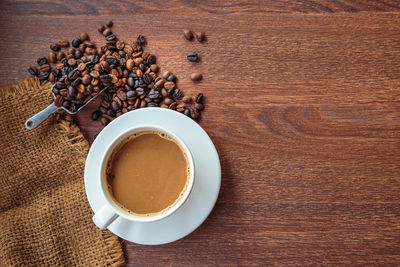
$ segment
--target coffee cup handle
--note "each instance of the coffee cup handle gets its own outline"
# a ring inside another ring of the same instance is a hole
[[[106,229],[118,216],[108,205],[105,205],[102,207],[96,212],[95,213],[93,217],[93,221],[98,228],[102,229]]]

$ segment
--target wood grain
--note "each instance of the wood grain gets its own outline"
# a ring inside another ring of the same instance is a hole
[[[149,43],[147,50],[155,54],[162,69],[169,69],[178,75],[180,88],[189,94],[201,91],[206,95],[206,107],[200,125],[207,131],[217,147],[222,163],[222,187],[217,204],[206,222],[189,236],[174,243],[158,246],[143,246],[125,242],[129,266],[260,266],[271,265],[290,266],[309,265],[396,266],[400,264],[400,73],[400,18],[398,12],[373,13],[369,12],[328,14],[270,13],[261,15],[264,7],[252,17],[245,14],[254,7],[250,4],[244,7],[243,13],[235,10],[235,4],[214,13],[202,7],[186,15],[167,9],[150,18],[145,14],[126,15],[129,4],[121,15],[112,17],[116,25],[115,31],[121,39],[132,41],[139,33],[146,35]],[[40,55],[47,53],[51,40],[66,38],[71,39],[82,30],[89,31],[96,42],[101,40],[96,31],[97,26],[108,19],[106,5],[90,9],[100,13],[57,15],[8,16],[0,18],[1,36],[9,36],[0,45],[1,84],[10,83],[25,76],[26,68]],[[102,127],[90,121],[90,113],[96,106],[92,105],[78,116],[83,131],[90,139]],[[206,31],[208,39],[204,44],[186,42],[180,34],[183,27]],[[201,64],[192,64],[185,59],[185,54],[193,49],[201,55]],[[205,78],[202,82],[194,84],[187,78],[194,69],[200,71]],[[383,1],[369,4],[394,7],[397,3]],[[292,11],[291,5],[282,0],[269,5],[288,5],[286,11]],[[325,5],[338,5],[348,1],[324,1]],[[311,1],[294,1],[292,5],[305,5]],[[365,8],[370,5],[355,1],[353,5]],[[225,5],[220,3],[209,2],[198,6]],[[2,7],[10,8],[8,2],[1,2]],[[150,4],[150,9],[162,4]],[[134,4],[142,7],[142,1]]]
[[[33,1],[19,0],[2,0],[0,3],[0,9],[3,14],[24,15],[43,15],[62,16],[67,15],[78,16],[83,14],[88,15],[126,15],[134,17],[141,14],[209,14],[213,15],[218,14],[243,14],[288,13],[296,12],[309,13],[359,12],[364,11],[384,12],[400,10],[400,2],[393,0],[370,1],[338,0],[324,0],[320,1],[306,0],[298,0],[294,1],[288,0],[265,0],[261,1],[253,0],[222,1],[218,0],[208,1],[177,0],[157,1],[147,1],[143,0],[135,1],[106,1],[96,0],[88,1],[38,0]]]

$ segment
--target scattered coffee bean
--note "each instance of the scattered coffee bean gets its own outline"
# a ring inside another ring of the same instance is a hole
[[[68,47],[69,45],[69,41],[67,40],[60,40],[58,43],[60,47]]]
[[[43,81],[48,79],[49,75],[49,72],[42,72],[44,73],[40,73],[38,76],[39,80]]]
[[[98,28],[98,32],[102,34],[104,31],[106,27],[103,25],[102,25]]]
[[[177,79],[177,78],[174,74],[170,74],[167,79],[168,81],[176,83]]]
[[[187,59],[192,62],[194,62],[198,61],[198,54],[195,52],[189,52],[187,56]]]
[[[205,39],[205,34],[202,32],[196,32],[195,37],[196,35],[196,39],[200,42],[203,42]]]
[[[45,57],[41,57],[37,59],[37,64],[40,66],[48,63],[47,58]]]
[[[185,108],[183,112],[183,114],[189,117],[190,117],[190,110],[186,108]]]
[[[56,44],[51,44],[50,47],[50,49],[54,51],[55,52],[59,51],[60,49],[60,45]]]
[[[194,81],[198,81],[202,79],[202,74],[198,73],[192,73],[190,76],[191,80]]]
[[[35,67],[33,67],[33,66],[28,69],[28,70],[31,75],[36,76],[39,74],[39,70]]]
[[[203,94],[202,93],[198,93],[195,98],[195,102],[198,103],[202,103],[203,101]]]
[[[204,109],[204,108],[203,104],[199,103],[195,103],[195,105],[194,105],[196,109],[200,111]]]
[[[193,119],[197,120],[199,117],[199,111],[196,109],[190,109],[190,117]]]
[[[113,20],[112,22],[111,20],[107,22],[106,25],[107,27],[111,28],[113,25]]]
[[[110,121],[108,118],[104,117],[103,118],[104,114],[101,118],[100,121],[103,126],[106,126]]]
[[[112,30],[110,28],[106,28],[102,33],[104,37],[108,36],[112,34]]]
[[[48,59],[49,63],[56,63],[57,59],[57,57],[55,53],[53,52],[49,52],[48,55]]]
[[[144,36],[142,35],[138,35],[136,43],[141,46],[144,46],[146,44],[146,40]]]
[[[83,42],[87,40],[89,40],[89,36],[88,33],[84,32],[83,32],[79,35],[79,39]]]
[[[78,48],[79,46],[82,42],[79,38],[75,38],[74,40],[73,38],[72,45],[74,48]]]
[[[192,100],[192,98],[188,96],[184,96],[182,99],[183,102],[186,103],[190,103]]]
[[[183,34],[184,32],[184,36],[187,40],[191,41],[193,39],[193,35],[192,31],[191,31],[188,29],[184,29]]]

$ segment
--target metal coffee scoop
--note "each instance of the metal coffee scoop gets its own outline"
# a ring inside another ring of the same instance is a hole
[[[106,89],[108,87],[105,87],[99,91],[97,95],[92,97],[91,99],[81,106],[75,111],[73,112],[62,106],[58,107],[54,104],[54,102],[44,109],[35,115],[28,119],[25,123],[26,129],[31,130],[35,128],[42,122],[52,114],[59,109],[63,109],[65,111],[69,114],[73,115],[77,113],[88,104],[92,101]],[[51,87],[53,97],[55,100],[55,95],[53,91],[55,84]]]

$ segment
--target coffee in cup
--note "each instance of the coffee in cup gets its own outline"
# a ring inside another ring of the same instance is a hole
[[[124,138],[117,144],[114,147],[108,158],[106,172],[108,190],[111,198],[120,209],[132,215],[145,217],[158,215],[165,212],[178,203],[189,186],[190,176],[190,169],[189,158],[185,151],[179,143],[174,137],[160,130],[144,130],[130,134]]]

